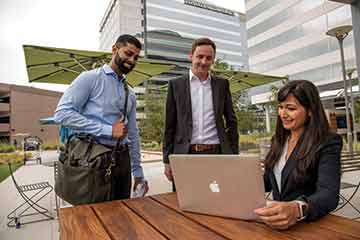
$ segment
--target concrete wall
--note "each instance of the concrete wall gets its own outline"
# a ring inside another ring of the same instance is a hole
[[[59,100],[62,94],[60,93],[24,87],[12,86],[10,94],[10,126],[11,140],[13,140],[13,135],[20,133],[28,133],[40,137],[44,142],[59,143],[58,129],[57,126],[51,125],[41,125],[38,119],[52,116]]]

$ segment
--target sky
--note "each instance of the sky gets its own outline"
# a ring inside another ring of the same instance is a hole
[[[29,85],[28,80],[24,55],[22,45],[26,44],[31,45],[38,45],[52,47],[68,48],[86,50],[99,50],[99,25],[108,4],[110,0],[4,0],[0,0],[0,82],[21,85]],[[207,0],[217,5],[241,12],[245,12],[244,0]],[[59,85],[32,83],[31,86],[60,91],[62,91],[67,87]]]

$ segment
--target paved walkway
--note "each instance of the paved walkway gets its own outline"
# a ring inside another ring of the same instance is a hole
[[[52,240],[59,239],[58,224],[57,220],[22,225],[20,229],[10,228],[6,227],[7,221],[6,215],[18,205],[21,203],[21,199],[16,191],[11,178],[8,178],[1,183],[0,184],[1,201],[0,214],[0,240],[20,240],[25,239]],[[153,152],[144,152],[142,155],[144,171],[150,187],[149,195],[157,194],[171,191],[171,185],[166,179],[163,173],[163,165],[161,161],[161,153]],[[27,165],[20,168],[14,173],[15,177],[20,184],[33,183],[33,182],[48,181],[53,185],[54,184],[53,169],[54,168],[29,162]],[[55,200],[54,193],[52,193],[46,198],[40,201],[46,208],[51,209],[55,217]],[[42,153],[43,164],[49,163],[58,157],[56,151],[47,151]],[[351,207],[347,206],[345,208],[336,213],[337,214],[347,217],[357,217],[356,213]],[[351,182],[356,182],[360,181],[360,174],[356,175],[352,174],[346,174],[342,178]],[[352,202],[360,209],[360,190]],[[346,196],[351,195],[351,190],[341,191]]]
[[[57,220],[48,221],[22,225],[20,229],[10,228],[7,227],[7,217],[8,213],[22,202],[20,197],[17,193],[11,178],[10,177],[0,183],[1,202],[0,213],[0,240],[20,240],[27,239],[48,240],[59,239],[58,224]],[[26,166],[19,168],[14,174],[19,184],[34,183],[34,182],[49,181],[50,185],[54,185],[53,167],[46,166],[57,158],[57,154],[56,151],[46,151],[42,153],[43,165],[39,165],[34,162],[28,162]],[[166,179],[163,173],[163,165],[161,161],[162,158],[161,153],[153,152],[147,152],[142,154],[144,172],[149,183],[150,189],[148,195],[163,193],[171,191],[171,185]],[[53,192],[39,202],[48,209],[52,209],[53,216],[55,216],[55,196]]]

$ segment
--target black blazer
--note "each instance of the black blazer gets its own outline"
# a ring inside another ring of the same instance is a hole
[[[192,112],[189,73],[180,78],[169,81],[168,86],[168,90],[166,104],[166,109],[165,126],[163,146],[163,159],[164,163],[169,163],[168,155],[175,153],[180,154],[185,154],[189,153],[192,134]],[[215,118],[216,126],[221,147],[221,152],[227,154],[238,154],[239,150],[238,144],[239,136],[238,138],[237,120],[233,109],[233,105],[228,81],[224,79],[215,77],[212,76],[211,84],[213,103],[213,107],[215,114]],[[225,118],[226,125],[223,123]]]
[[[282,172],[281,181],[281,192],[280,194],[275,177],[272,169],[265,169],[264,179],[265,189],[268,192],[273,191],[273,196],[274,200],[283,201],[301,200],[306,202],[310,205],[306,220],[315,220],[327,214],[336,208],[339,200],[340,180],[341,174],[340,161],[342,145],[342,140],[340,136],[336,134],[331,134],[326,142],[319,147],[316,156],[316,162],[313,168],[308,170],[305,177],[302,182],[296,182],[293,176],[293,174],[296,169],[296,163],[295,156],[299,153],[302,140],[301,138],[287,161]]]

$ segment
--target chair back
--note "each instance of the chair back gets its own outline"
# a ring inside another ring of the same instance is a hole
[[[347,172],[360,171],[360,152],[354,152],[351,154],[348,152],[343,152],[341,155],[341,172],[342,174]]]
[[[10,161],[8,164],[8,166],[10,174],[11,177],[13,181],[15,186],[20,193],[20,189],[18,184],[14,176],[13,172]]]

